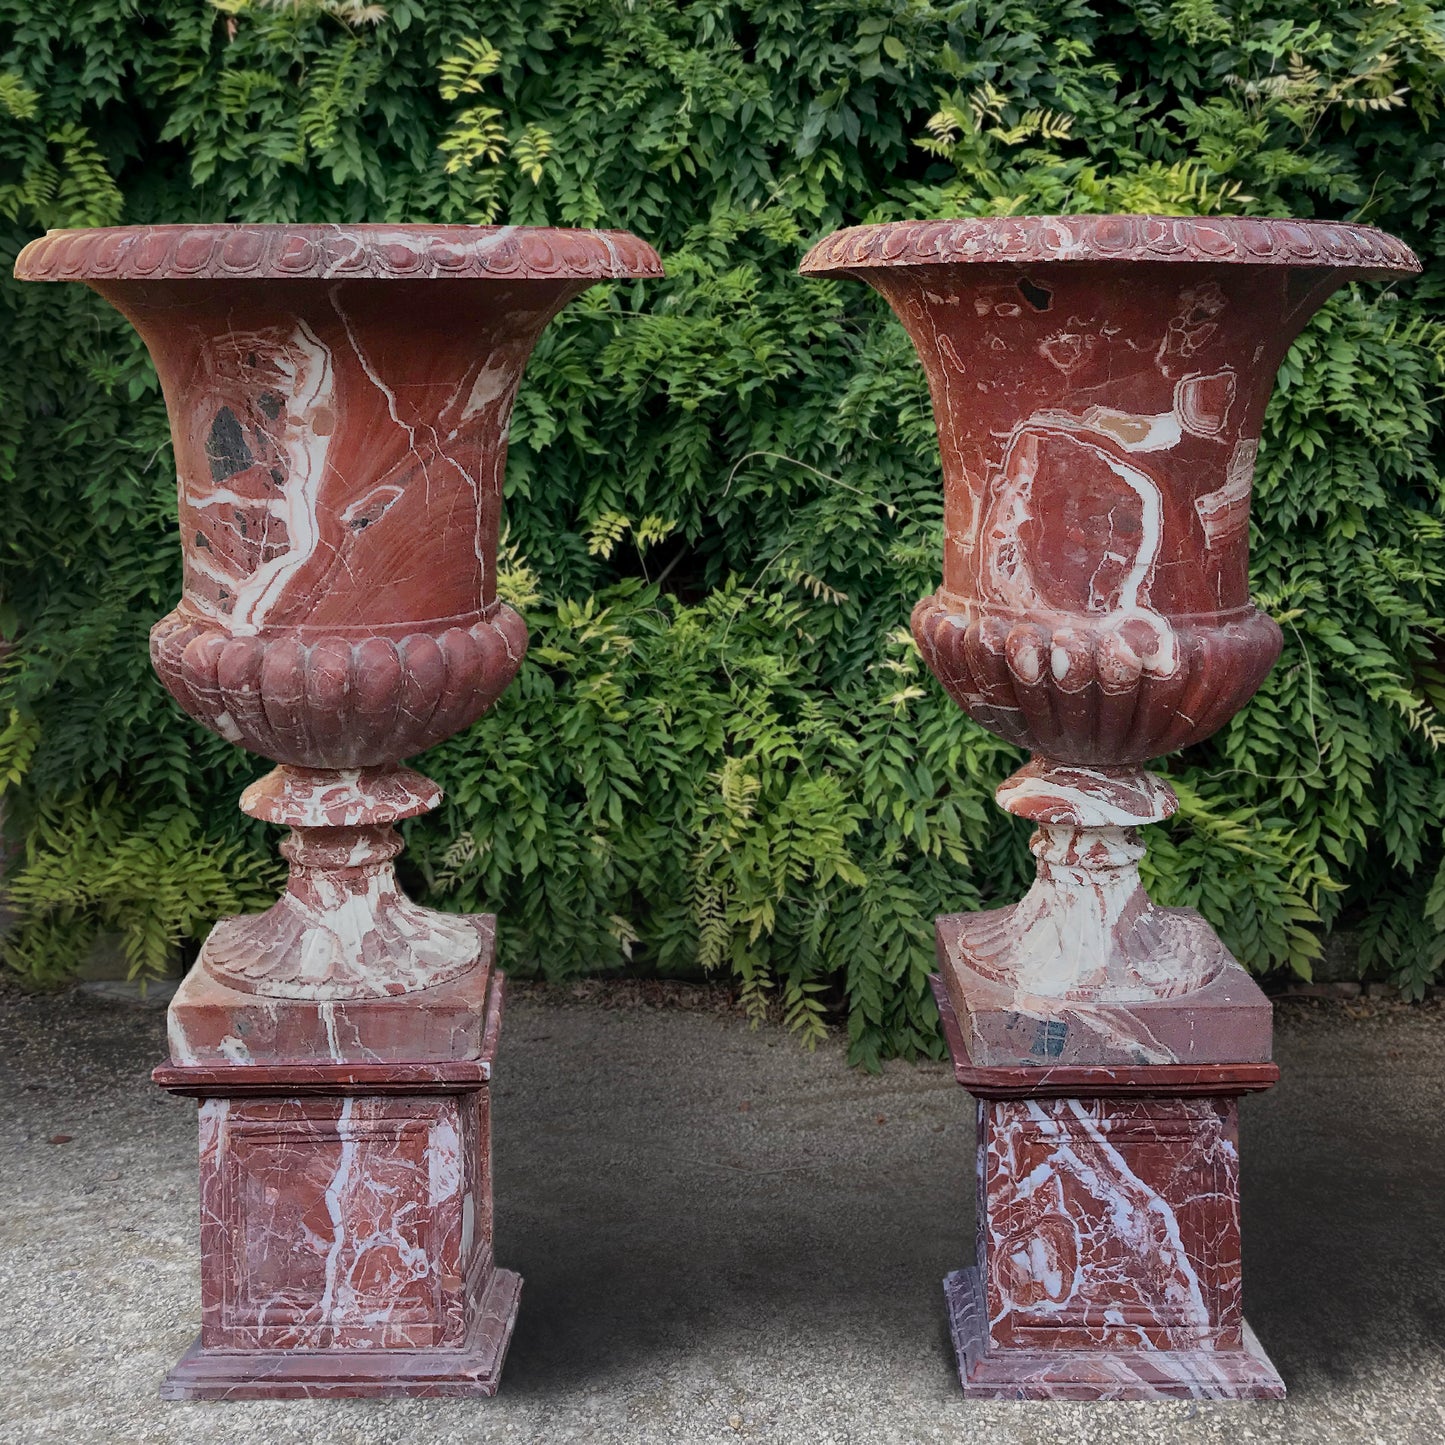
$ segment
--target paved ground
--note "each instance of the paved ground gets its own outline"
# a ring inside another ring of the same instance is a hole
[[[1247,1312],[1293,1392],[1284,1405],[978,1405],[961,1400],[947,1343],[939,1279],[968,1256],[972,1225],[971,1112],[943,1067],[891,1066],[880,1079],[846,1069],[836,1044],[808,1056],[777,1031],[753,1031],[725,1013],[514,999],[504,1034],[497,1103],[498,1258],[526,1276],[522,1312],[500,1394],[495,1400],[162,1404],[155,1385],[197,1329],[194,1110],[147,1083],[163,1039],[159,1009],[83,995],[38,999],[0,996],[0,1441],[250,1445],[483,1441],[1128,1442],[1178,1441],[1445,1442],[1445,1011],[1292,1003],[1280,1008],[1281,1085],[1244,1106]]]

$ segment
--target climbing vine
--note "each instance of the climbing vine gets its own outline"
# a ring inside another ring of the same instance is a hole
[[[1019,757],[962,716],[924,669],[902,624],[939,573],[942,492],[927,387],[901,329],[865,288],[795,277],[805,246],[842,223],[920,215],[1121,209],[1359,217],[1406,237],[1428,263],[1416,285],[1342,292],[1290,350],[1266,427],[1256,496],[1253,587],[1284,628],[1286,652],[1257,699],[1215,740],[1165,763],[1184,804],[1173,825],[1151,829],[1150,883],[1162,901],[1198,905],[1251,968],[1308,974],[1330,927],[1357,926],[1368,966],[1418,995],[1444,964],[1445,518],[1441,450],[1445,13],[1412,0],[1151,0],[1125,8],[1078,0],[531,0],[485,8],[456,0],[159,0],[0,0],[0,262],[45,226],[196,219],[478,221],[629,227],[659,246],[668,280],[594,288],[550,327],[525,378],[512,433],[502,582],[534,628],[530,659],[494,714],[421,761],[448,789],[444,809],[410,830],[409,885],[441,907],[498,910],[507,967],[552,976],[625,969],[732,977],[751,1008],[777,1007],[804,1039],[841,1011],[858,1061],[939,1050],[929,994],[933,914],[1015,898],[1028,875],[1024,836],[989,798]],[[11,646],[0,677],[0,783],[13,842],[7,962],[37,982],[63,974],[98,928],[119,932],[137,969],[154,970],[221,913],[254,906],[275,886],[275,838],[235,811],[234,796],[262,765],[188,723],[148,673],[145,632],[179,592],[172,461],[154,373],[128,327],[81,288],[20,286],[0,284],[0,631]]]

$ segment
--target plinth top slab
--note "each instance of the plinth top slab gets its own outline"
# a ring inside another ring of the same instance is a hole
[[[1093,263],[1114,261],[1314,267],[1362,273],[1417,273],[1422,268],[1411,250],[1397,239],[1371,227],[1326,221],[1240,217],[1187,218],[1145,215],[1068,215],[961,218],[953,220],[914,220],[849,228],[830,235],[811,249],[799,268],[804,275],[891,267],[976,264]]]
[[[350,224],[200,224],[53,230],[24,247],[15,264],[16,279],[31,281],[275,280],[596,280],[662,276],[663,267],[654,249],[628,232],[505,226]]]

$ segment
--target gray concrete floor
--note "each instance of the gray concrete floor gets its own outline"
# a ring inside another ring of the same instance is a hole
[[[0,1002],[0,1440],[7,1442],[328,1442],[572,1441],[1127,1442],[1178,1441],[1445,1442],[1445,1009],[1291,1003],[1279,1009],[1280,1086],[1244,1105],[1246,1296],[1249,1318],[1292,1390],[1285,1404],[978,1404],[960,1398],[944,1322],[940,1278],[970,1255],[972,1118],[969,1101],[942,1066],[891,1065],[880,1078],[847,1069],[836,1041],[809,1055],[776,1029],[753,1030],[721,1010],[656,1009],[514,997],[504,1032],[496,1099],[497,1257],[526,1276],[521,1315],[499,1397],[492,1400],[163,1404],[155,1386],[198,1328],[194,1109],[147,1082],[164,1040],[160,1008],[91,995],[32,998],[5,991]]]

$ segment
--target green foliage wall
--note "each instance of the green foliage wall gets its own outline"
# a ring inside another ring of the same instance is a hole
[[[1217,739],[1165,764],[1185,804],[1174,825],[1152,829],[1151,884],[1162,901],[1199,905],[1252,968],[1308,970],[1341,913],[1362,923],[1374,964],[1418,992],[1445,959],[1439,639],[1445,632],[1441,396],[1445,13],[1407,0],[1185,0],[1124,6],[1073,0],[516,0],[516,4],[89,0],[0,0],[0,262],[45,225],[187,220],[504,220],[635,229],[664,253],[666,282],[596,288],[548,329],[519,397],[508,475],[507,589],[533,625],[531,658],[495,713],[422,761],[448,790],[445,808],[410,833],[411,885],[440,906],[499,910],[506,966],[553,975],[630,968],[734,976],[756,1008],[775,1000],[806,1038],[841,1006],[857,1060],[938,1049],[927,987],[933,914],[1016,897],[1029,873],[1023,829],[992,806],[990,791],[1020,760],[948,704],[906,637],[909,606],[936,584],[942,495],[924,379],[903,334],[871,292],[793,275],[806,244],[841,224],[914,215],[1115,209],[1362,217],[1406,237],[1428,261],[1418,285],[1342,292],[1290,352],[1269,419],[1256,494],[1253,583],[1287,635],[1284,657],[1256,701]],[[0,628],[15,645],[3,675],[0,775],[15,838],[9,963],[38,981],[63,975],[98,926],[121,930],[138,969],[276,886],[275,839],[235,811],[235,794],[263,765],[191,726],[148,673],[145,633],[179,593],[172,464],[154,374],[127,327],[83,289],[6,284],[0,369]]]

